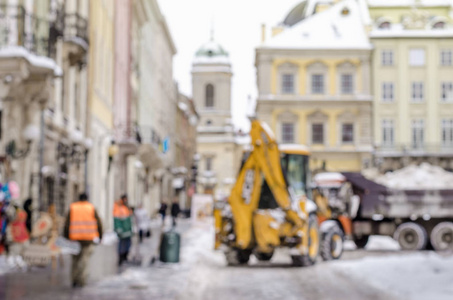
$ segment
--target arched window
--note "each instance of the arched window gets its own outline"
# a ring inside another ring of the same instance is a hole
[[[391,27],[391,23],[387,21],[385,21],[381,23],[380,22],[379,27],[381,29],[390,29]]]
[[[207,84],[209,85],[206,85],[205,105],[207,108],[211,108],[214,107],[214,86],[211,84]]]
[[[445,27],[445,22],[441,21],[437,22],[433,25],[434,30],[435,29],[444,29]]]

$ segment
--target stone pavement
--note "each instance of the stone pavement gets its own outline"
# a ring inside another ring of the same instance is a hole
[[[52,271],[50,267],[46,268],[32,268],[27,271],[8,272],[0,276],[0,299],[31,299],[35,300],[40,299],[111,299],[111,297],[106,297],[91,295],[94,297],[79,296],[81,291],[74,291],[71,286],[70,277],[70,256],[65,255],[63,262],[56,270]],[[141,266],[149,268],[152,258],[158,256],[158,250],[162,228],[159,222],[154,221],[152,228],[152,235],[150,239],[145,239],[139,247],[137,246],[138,238],[134,237],[132,246],[129,257],[131,263],[124,266],[119,271],[117,265],[117,245],[98,245],[95,250],[90,262],[90,277],[91,285],[98,285],[94,282],[99,282],[115,275],[119,272],[128,272],[128,268],[137,268]],[[180,220],[180,225],[178,224],[177,231],[184,231],[187,224],[188,220]],[[169,220],[166,220],[165,231],[169,226]],[[91,290],[88,286],[87,291]]]

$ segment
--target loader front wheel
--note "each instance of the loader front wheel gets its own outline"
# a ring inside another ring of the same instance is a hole
[[[291,256],[293,265],[296,266],[309,266],[314,265],[319,254],[319,228],[317,218],[315,215],[310,215],[309,219],[308,240],[308,255],[295,255]]]
[[[321,244],[321,248],[320,252],[322,257],[324,261],[333,260],[339,259],[343,252],[343,245],[344,235],[342,230],[336,225],[328,229],[328,231],[322,234]]]
[[[235,249],[231,249],[227,251],[226,250],[225,254],[228,265],[232,266],[235,265],[240,265],[247,264],[249,260],[251,254],[250,250]]]

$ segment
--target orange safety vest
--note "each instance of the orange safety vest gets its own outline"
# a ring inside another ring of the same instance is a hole
[[[131,214],[131,213],[128,207],[122,203],[116,202],[114,203],[113,216],[113,217],[118,218],[126,218],[130,216]]]
[[[71,204],[70,209],[69,240],[88,241],[92,241],[96,238],[99,238],[99,234],[98,230],[97,221],[95,217],[95,210],[94,206],[90,203],[86,201],[80,201]]]

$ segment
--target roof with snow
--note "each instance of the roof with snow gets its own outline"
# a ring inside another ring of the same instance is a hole
[[[336,4],[327,10],[316,14],[303,20],[292,27],[288,28],[278,35],[263,44],[258,48],[265,49],[330,49],[334,50],[343,49],[359,49],[368,50],[372,48],[365,31],[363,17],[361,16],[362,8],[356,0],[346,0]]]
[[[202,45],[196,53],[194,61],[194,64],[230,64],[229,55],[227,51],[217,42],[212,38],[206,43]]]
[[[451,6],[453,5],[453,1],[451,0],[367,0],[369,6],[372,7],[404,7],[411,6],[428,7]]]

